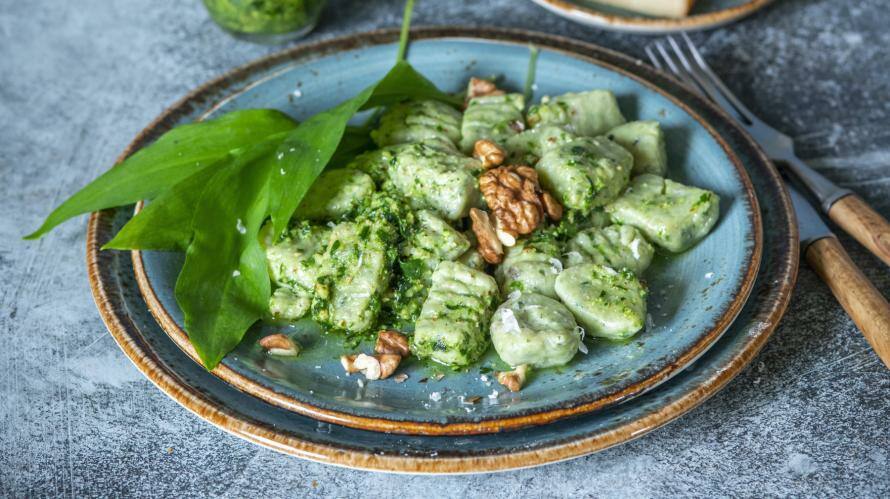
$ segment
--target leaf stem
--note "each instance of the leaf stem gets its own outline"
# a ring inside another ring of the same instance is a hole
[[[407,47],[409,35],[409,31],[414,3],[415,0],[407,0],[405,6],[400,37],[399,46],[397,54],[397,62],[405,61],[405,55]]]
[[[539,52],[538,47],[532,44],[529,44],[529,59],[525,84],[524,91],[524,97],[527,103],[530,102],[533,95],[534,86],[536,75],[536,69]]]

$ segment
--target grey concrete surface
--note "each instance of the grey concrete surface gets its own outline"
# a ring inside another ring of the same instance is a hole
[[[54,205],[109,166],[131,138],[159,112],[202,81],[273,50],[234,41],[212,26],[197,0],[0,0],[0,355],[0,496],[118,496],[531,497],[797,496],[890,497],[890,376],[814,272],[804,267],[788,314],[771,341],[749,369],[701,407],[665,428],[636,441],[589,457],[541,468],[499,474],[458,477],[393,476],[334,468],[280,455],[228,435],[182,409],[142,377],[109,337],[90,297],[84,263],[84,218],[69,222],[39,242],[25,243],[19,237],[34,228]],[[783,0],[742,23],[695,36],[717,69],[754,110],[799,141],[800,154],[832,179],[854,189],[886,216],[890,215],[890,34],[886,1]],[[607,33],[570,24],[524,1],[424,0],[418,5],[415,24],[492,25],[528,28],[585,39],[640,57],[645,38]],[[313,39],[398,24],[401,1],[332,1]],[[878,289],[890,296],[889,269],[844,235],[841,241]]]

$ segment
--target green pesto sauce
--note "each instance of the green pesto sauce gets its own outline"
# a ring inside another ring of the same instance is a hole
[[[296,31],[315,23],[326,0],[203,0],[206,7],[214,21],[222,27],[233,32],[252,34],[280,34]]]

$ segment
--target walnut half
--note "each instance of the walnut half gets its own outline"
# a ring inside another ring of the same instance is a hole
[[[471,208],[470,212],[470,216],[472,223],[472,229],[478,241],[478,251],[485,261],[492,264],[497,264],[502,261],[504,254],[503,246],[493,225],[487,212],[476,208]]]
[[[379,354],[394,354],[402,357],[406,357],[410,355],[409,343],[406,336],[396,331],[390,330],[383,330],[378,333],[378,337],[375,346],[375,352]]]
[[[510,237],[507,241],[502,239],[503,243],[510,245],[518,235],[531,233],[541,222],[544,216],[544,208],[541,198],[542,192],[538,183],[537,171],[528,166],[522,166],[512,165],[495,168],[487,171],[480,176],[479,183],[480,189],[496,220],[496,228]]]

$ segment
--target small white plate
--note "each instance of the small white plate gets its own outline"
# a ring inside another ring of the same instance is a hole
[[[531,0],[537,4],[559,15],[576,22],[590,26],[609,30],[645,34],[659,34],[710,29],[735,21],[751,14],[770,4],[774,0],[698,0],[690,15],[684,18],[664,18],[647,16],[622,9],[598,3],[593,0]]]

